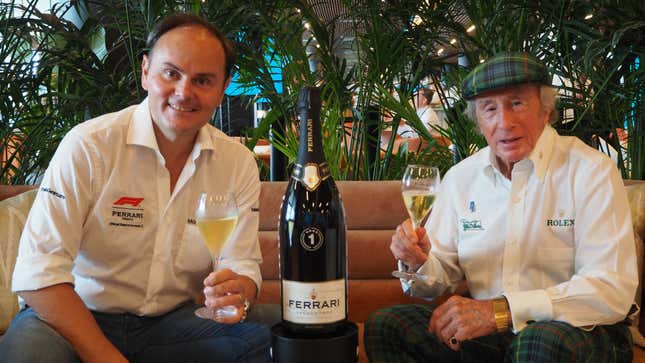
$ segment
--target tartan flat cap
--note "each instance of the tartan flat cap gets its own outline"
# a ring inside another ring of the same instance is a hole
[[[529,83],[533,83],[551,85],[551,77],[546,67],[536,58],[528,53],[520,52],[502,52],[490,58],[473,69],[465,78],[462,85],[462,97],[468,100],[478,95],[488,91],[504,88],[515,85]]]

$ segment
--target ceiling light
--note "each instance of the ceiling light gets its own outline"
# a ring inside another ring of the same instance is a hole
[[[454,44],[452,45],[456,44],[457,40],[458,39],[454,38],[450,40],[450,44]]]
[[[467,28],[467,32],[471,32],[475,30],[476,28],[476,26],[475,25],[471,25],[471,26]]]
[[[437,50],[437,55],[441,55],[444,51],[444,50],[443,48],[439,48],[438,52]]]
[[[589,20],[589,19],[593,18],[593,14],[589,14],[584,17],[585,20]]]
[[[482,59],[480,59],[479,63],[483,63],[485,61],[482,57]]]

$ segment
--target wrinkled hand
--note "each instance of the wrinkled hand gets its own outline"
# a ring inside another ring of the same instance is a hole
[[[407,219],[397,227],[395,233],[392,237],[390,249],[396,259],[400,260],[412,270],[417,270],[427,260],[431,245],[428,237],[425,228],[421,227],[414,229],[411,220]]]
[[[203,281],[204,286],[205,306],[210,309],[216,309],[227,306],[234,306],[237,310],[235,316],[216,316],[215,320],[221,323],[231,324],[239,322],[244,318],[244,303],[246,299],[251,300],[253,295],[248,294],[249,281],[255,288],[255,284],[250,278],[236,273],[229,269],[225,269],[212,272]]]
[[[495,323],[492,300],[476,300],[456,295],[451,297],[445,302],[435,309],[429,323],[429,331],[435,335],[439,340],[443,342],[455,351],[459,350],[462,341],[476,338],[492,334],[497,331]],[[451,341],[454,336],[457,342]]]

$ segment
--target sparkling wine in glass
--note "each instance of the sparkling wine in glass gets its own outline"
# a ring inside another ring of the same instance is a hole
[[[238,210],[234,200],[231,194],[212,194],[204,192],[200,194],[197,205],[196,212],[196,223],[203,240],[209,251],[212,258],[214,271],[217,270],[220,254],[235,228],[238,218]],[[237,308],[234,306],[226,306],[213,310],[203,306],[194,312],[199,318],[212,319],[219,317],[234,317],[237,313]]]
[[[405,206],[415,229],[420,225],[427,216],[433,205],[440,182],[440,176],[438,168],[430,166],[415,164],[407,165],[402,181],[402,195]],[[391,274],[396,277],[405,279],[410,282],[425,278],[425,276],[420,275],[408,269],[403,262],[398,260],[398,269]]]

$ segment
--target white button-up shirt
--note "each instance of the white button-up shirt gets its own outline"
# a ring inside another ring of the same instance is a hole
[[[431,296],[453,289],[465,277],[471,295],[476,299],[490,299],[505,296],[509,302],[514,330],[521,331],[529,321],[563,321],[575,326],[615,323],[624,319],[633,301],[638,280],[633,232],[628,203],[621,177],[609,158],[587,146],[576,138],[559,136],[552,127],[546,126],[530,156],[514,165],[511,181],[501,174],[488,147],[463,161],[447,172],[426,226],[432,245],[429,259],[418,271],[428,275],[428,287],[418,283],[412,286],[412,294]]]
[[[170,176],[157,144],[146,98],[141,104],[82,123],[71,130],[60,144],[45,174],[22,235],[13,278],[12,291],[34,290],[61,283],[71,283],[89,309],[104,312],[116,313],[127,312],[139,315],[156,315],[164,313],[189,300],[197,300],[202,296],[203,280],[212,268],[211,258],[194,222],[198,194],[203,191],[221,194],[232,191],[239,209],[239,219],[230,241],[222,252],[221,268],[227,267],[254,280],[259,288],[261,281],[259,266],[261,258],[257,234],[259,220],[258,205],[260,186],[256,161],[249,150],[210,125],[202,127],[172,194],[170,190]]]

